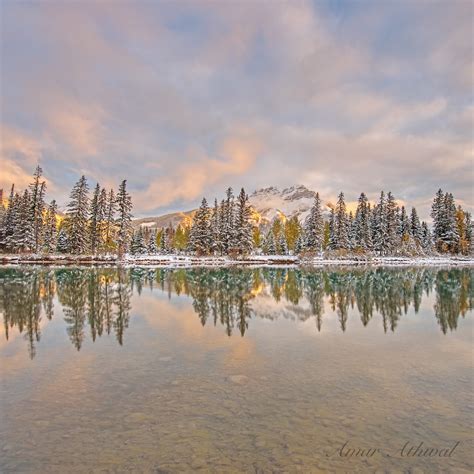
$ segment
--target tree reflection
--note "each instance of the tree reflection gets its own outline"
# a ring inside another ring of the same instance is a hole
[[[380,315],[384,331],[395,331],[400,320],[412,307],[416,314],[422,306],[423,296],[435,292],[434,314],[443,333],[457,329],[459,316],[464,317],[474,306],[474,268],[437,269],[429,268],[337,268],[329,269],[243,268],[212,269],[198,268],[187,269],[113,268],[64,268],[58,269],[38,268],[9,268],[0,270],[0,310],[3,315],[4,329],[7,340],[13,327],[27,339],[30,358],[35,357],[36,343],[40,340],[42,321],[53,319],[55,301],[61,309],[69,338],[76,349],[80,350],[88,332],[93,342],[106,335],[114,334],[119,344],[124,344],[124,332],[128,328],[133,293],[140,297],[143,291],[162,291],[170,298],[185,295],[191,298],[193,308],[203,326],[210,324],[222,327],[228,337],[237,332],[242,336],[247,332],[251,316],[274,319],[280,316],[303,320],[314,318],[317,329],[321,331],[325,307],[337,316],[341,330],[346,332],[348,319],[352,313],[359,315],[363,326],[367,326],[375,315]]]

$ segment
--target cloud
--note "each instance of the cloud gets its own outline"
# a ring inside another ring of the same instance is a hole
[[[145,191],[135,193],[134,202],[144,210],[153,209],[159,206],[164,206],[176,200],[191,201],[204,195],[207,187],[220,182],[233,175],[242,175],[249,171],[254,163],[261,148],[256,138],[250,136],[243,138],[232,137],[225,140],[221,145],[217,157],[208,157],[202,149],[189,149],[186,163],[168,171],[166,175],[151,182]]]
[[[302,182],[320,191],[324,199],[333,199],[342,188],[354,200],[362,189],[374,197],[381,188],[390,189],[409,203],[429,202],[436,187],[448,188],[466,203],[472,202],[472,85],[471,5],[466,2],[425,6],[406,1],[386,3],[362,2],[348,9],[336,3],[298,1],[286,2],[216,2],[115,4],[91,1],[86,4],[11,3],[4,6],[2,18],[2,123],[22,137],[2,152],[3,180],[23,183],[39,158],[51,183],[50,196],[64,202],[66,189],[83,173],[104,185],[113,186],[126,177],[134,197],[136,215],[167,212],[196,206],[203,194],[211,198],[217,187],[244,185],[247,190],[268,185],[287,186]]]

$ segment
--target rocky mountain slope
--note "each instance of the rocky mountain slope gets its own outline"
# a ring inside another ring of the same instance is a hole
[[[262,226],[266,226],[277,216],[283,219],[288,219],[296,215],[301,222],[304,222],[312,205],[316,193],[301,185],[297,185],[281,190],[275,187],[269,187],[260,189],[253,192],[248,198],[253,210],[253,217],[258,224]],[[196,210],[191,211],[172,213],[160,216],[143,218],[134,220],[134,225],[152,228],[159,228],[167,226],[171,224],[175,227],[181,223],[190,223]]]

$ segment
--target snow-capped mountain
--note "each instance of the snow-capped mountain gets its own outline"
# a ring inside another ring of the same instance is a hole
[[[316,193],[303,185],[297,185],[281,190],[275,187],[270,187],[259,189],[249,195],[249,202],[253,209],[253,217],[259,225],[265,226],[271,222],[277,216],[283,219],[288,219],[296,215],[302,224],[306,218],[313,203],[314,199]],[[154,228],[160,228],[172,224],[175,228],[180,222],[192,220],[195,210],[192,211],[173,213],[161,216],[144,218],[134,220],[135,226],[140,226]]]
[[[316,193],[302,185],[292,186],[281,191],[275,187],[270,187],[257,190],[252,193],[249,197],[249,201],[257,216],[258,223],[262,224],[266,224],[272,221],[277,216],[288,219],[296,215],[301,223],[305,220],[313,203]]]

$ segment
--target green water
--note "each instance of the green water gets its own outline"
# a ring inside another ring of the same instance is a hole
[[[0,271],[0,310],[3,321],[0,336],[0,473],[139,472],[269,472],[471,472],[473,445],[472,309],[474,305],[474,269],[405,268],[300,270],[290,269],[147,269],[2,267]]]

